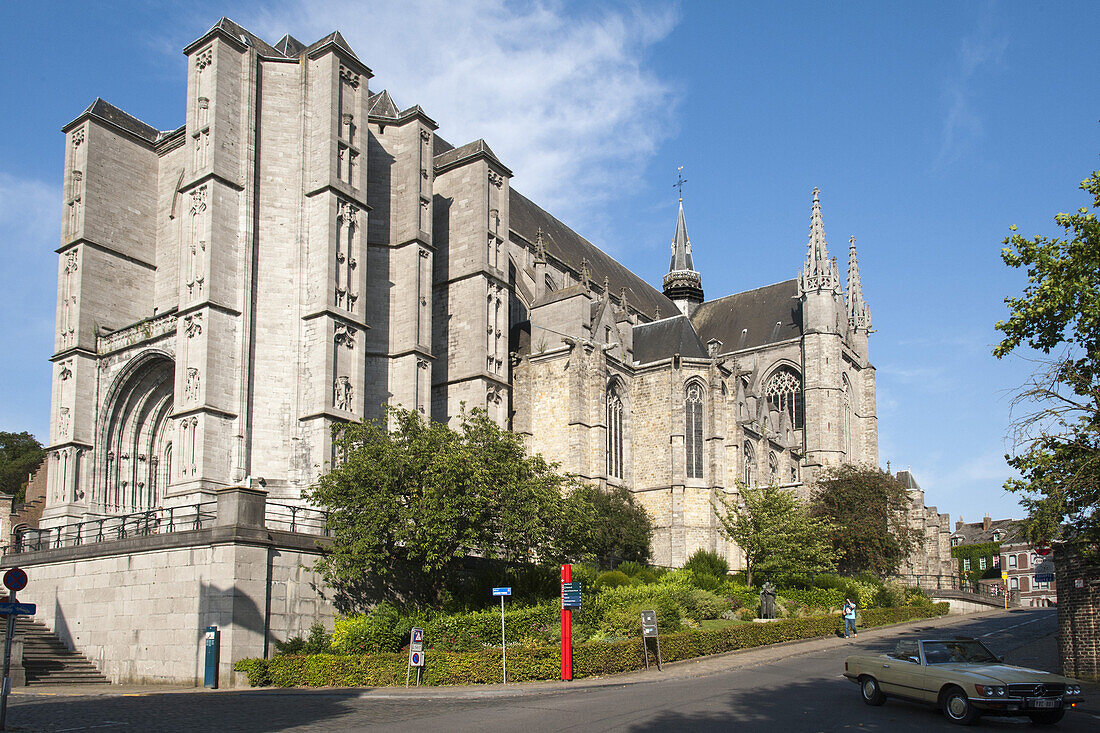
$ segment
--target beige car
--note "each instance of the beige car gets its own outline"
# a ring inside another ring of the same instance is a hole
[[[845,677],[859,685],[863,699],[869,705],[882,705],[888,696],[934,704],[953,722],[964,725],[972,723],[981,715],[1029,716],[1036,724],[1053,724],[1062,719],[1066,709],[1077,706],[1083,699],[1080,685],[1075,680],[1045,672],[1006,664],[979,641],[971,638],[956,638],[943,640],[899,641],[894,652],[889,654],[849,656],[845,663]]]

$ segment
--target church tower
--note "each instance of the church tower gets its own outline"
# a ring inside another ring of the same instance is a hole
[[[672,253],[669,272],[663,277],[663,293],[676,304],[681,313],[690,317],[705,298],[701,286],[701,276],[693,267],[691,243],[687,233],[684,213],[681,196],[675,235],[672,244]]]
[[[814,472],[819,467],[839,465],[844,459],[844,442],[841,429],[844,391],[842,373],[843,369],[842,342],[847,326],[847,315],[837,262],[829,257],[821,213],[818,189],[814,187],[807,257],[799,275],[798,286],[802,309],[803,333],[802,357],[805,410],[804,444],[807,468]]]

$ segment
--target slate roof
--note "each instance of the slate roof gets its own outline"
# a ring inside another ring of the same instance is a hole
[[[94,102],[72,121],[62,129],[66,132],[76,121],[86,116],[96,117],[151,143],[156,142],[162,135],[171,134],[172,130],[163,134],[155,128],[147,124],[100,98],[96,98]]]
[[[633,328],[633,347],[634,361],[640,364],[644,364],[668,358],[678,354],[685,357],[703,358],[707,356],[706,350],[687,317],[681,314],[676,316],[638,325]]]
[[[502,167],[504,167],[500,160],[483,139],[478,139],[457,148],[453,148],[445,152],[436,154],[434,158],[434,168],[439,169],[444,169],[455,164],[464,159],[484,154]]]
[[[383,90],[370,96],[368,102],[369,115],[396,119],[398,116],[398,109],[387,90]]]
[[[221,30],[238,39],[246,45],[256,48],[261,54],[276,57],[287,57],[287,55],[281,52],[262,39],[226,17],[223,17],[201,37],[205,38],[211,32],[215,30]]]
[[[999,541],[1003,543],[1024,540],[1023,521],[1012,519],[992,520],[989,529],[984,528],[983,522],[969,523],[964,523],[951,534],[951,538],[959,540],[958,545],[967,545],[985,543],[995,541],[993,536],[995,531],[999,530],[1004,533]]]
[[[721,354],[761,346],[800,337],[802,333],[802,317],[797,280],[793,279],[701,303],[690,318],[703,343],[716,339],[722,341]]]
[[[562,263],[579,276],[583,259],[588,261],[590,281],[602,288],[605,276],[608,280],[611,296],[617,299],[622,288],[626,287],[628,306],[653,319],[658,309],[666,316],[679,312],[676,305],[659,291],[587,240],[514,189],[510,189],[509,220],[511,230],[533,244],[541,227],[544,244],[549,255]]]

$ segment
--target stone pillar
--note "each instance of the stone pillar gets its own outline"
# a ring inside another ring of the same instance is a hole
[[[255,529],[263,529],[265,525],[265,514],[267,491],[263,489],[251,488],[240,486],[229,486],[217,490],[217,515],[216,526],[234,526]]]

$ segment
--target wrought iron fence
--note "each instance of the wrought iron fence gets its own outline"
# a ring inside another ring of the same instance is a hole
[[[328,525],[328,513],[322,510],[296,505],[267,502],[265,509],[265,526],[270,529],[329,537],[330,531]]]
[[[129,538],[209,528],[214,525],[217,515],[215,502],[204,502],[198,504],[154,509],[129,514],[85,520],[46,529],[25,529],[16,533],[10,546],[4,548],[6,554],[13,554],[70,547]]]

